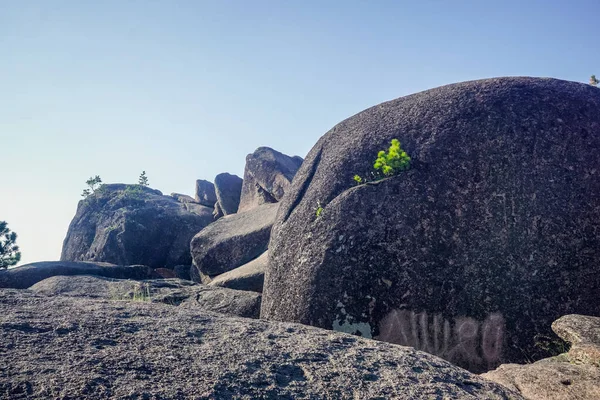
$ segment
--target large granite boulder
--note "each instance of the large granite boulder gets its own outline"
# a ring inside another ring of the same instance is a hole
[[[69,227],[63,246],[61,257],[61,261],[100,261],[123,265],[138,264],[147,265],[154,268],[171,267],[182,264],[192,264],[189,252],[189,242],[196,233],[213,221],[212,209],[195,203],[182,203],[170,196],[163,196],[161,192],[138,185],[111,184],[105,185],[94,194],[79,202],[77,212]]]
[[[278,204],[265,204],[246,212],[225,216],[200,231],[191,241],[191,253],[193,258],[192,279],[206,283],[216,276],[241,266],[255,259],[266,251],[269,243],[271,229],[278,209]]]
[[[217,200],[214,184],[208,181],[204,180],[197,180],[196,183],[195,198],[196,202],[201,204],[213,208]]]
[[[48,297],[25,291],[3,289],[0,293],[0,352],[2,359],[0,378],[0,398],[13,399],[210,399],[393,399],[523,399],[518,394],[457,367],[436,357],[408,348],[294,324],[269,322],[221,315],[196,308],[180,307],[145,302],[99,300],[62,296]]]
[[[499,368],[482,375],[486,378],[501,384],[521,394],[527,399],[536,400],[595,400],[600,399],[600,318],[580,315],[567,315],[559,319],[552,324],[552,329],[564,340],[571,344],[570,349],[554,357],[523,365],[513,364],[503,364]],[[558,341],[552,341],[543,345],[554,344],[556,349],[564,346]]]
[[[259,318],[261,295],[253,292],[201,285],[189,281],[177,279],[162,279],[141,281],[112,279],[96,276],[83,276],[55,276],[39,282],[29,288],[31,291],[48,296],[61,296],[95,298],[110,300],[135,301],[143,301],[195,308],[248,318]]]
[[[414,347],[436,354],[472,371],[485,371],[503,363],[543,358],[544,354],[534,343],[535,334],[549,334],[550,323],[560,316],[571,313],[599,315],[600,259],[600,91],[588,85],[552,79],[524,78],[499,78],[448,85],[380,104],[341,122],[321,138],[308,155],[282,202],[273,230],[261,317],[340,330]],[[369,177],[378,151],[387,148],[396,137],[412,159],[411,169],[389,178],[357,185],[352,176]]]
[[[158,276],[152,268],[143,265],[121,266],[108,263],[96,262],[70,262],[60,261],[58,262],[38,262],[29,264],[6,270],[0,270],[0,288],[6,288],[25,289],[39,282],[51,277],[58,276],[85,275],[92,275],[110,278],[121,279],[130,279],[139,280],[157,278]]]
[[[264,275],[268,262],[268,251],[267,251],[257,258],[241,266],[217,276],[208,284],[211,286],[216,286],[229,288],[237,290],[244,290],[262,293],[264,282]]]
[[[260,147],[254,153],[250,154],[246,157],[246,162],[240,201],[238,212],[246,211],[266,203],[274,203],[280,201],[291,182],[298,169],[302,163],[303,159],[297,156],[291,157],[274,150],[268,147]]]
[[[227,173],[221,173],[215,177],[215,181],[214,183],[217,200],[217,205],[214,212],[215,218],[217,218],[221,215],[227,215],[237,213],[239,205],[243,180],[237,176]]]

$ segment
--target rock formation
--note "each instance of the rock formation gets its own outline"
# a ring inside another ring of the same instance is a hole
[[[208,283],[214,277],[248,263],[262,254],[267,250],[271,230],[278,208],[278,204],[265,204],[246,212],[225,216],[206,227],[193,237],[191,244],[191,251],[195,268],[192,268],[192,280]]]
[[[291,157],[267,147],[260,147],[254,153],[250,154],[246,157],[246,162],[240,201],[238,212],[246,211],[266,203],[273,203],[278,202],[282,199],[285,192],[290,185],[292,180],[303,160],[299,156]]]
[[[259,257],[241,266],[217,276],[211,281],[209,285],[229,288],[237,290],[247,290],[262,293],[264,281],[264,273],[267,267],[268,259],[268,250]]]
[[[534,344],[535,334],[549,334],[549,324],[561,315],[573,313],[599,316],[600,278],[600,91],[588,85],[551,79],[525,78],[500,78],[454,84],[411,95],[372,107],[338,124],[318,141],[306,158],[280,206],[270,245],[261,317],[273,320],[296,322],[363,335],[428,351],[473,371],[485,371],[505,362],[523,362],[526,354],[539,359],[542,355]],[[410,170],[386,179],[357,185],[352,176],[369,177],[378,151],[386,149],[395,137],[413,160]],[[319,216],[315,215],[319,203],[323,208]]]
[[[0,293],[0,353],[2,357],[0,380],[0,398],[29,399],[65,398],[82,399],[128,398],[187,399],[195,398],[218,399],[392,399],[446,398],[451,399],[523,399],[518,394],[457,367],[434,356],[408,348],[294,324],[268,322],[221,315],[196,308],[178,307],[141,301],[112,301],[59,296],[48,297],[30,292],[4,289]]]
[[[213,221],[212,209],[195,203],[182,203],[169,196],[163,196],[161,192],[138,185],[106,184],[94,194],[80,202],[75,216],[71,223],[63,245],[61,261],[100,261],[123,265],[142,264],[155,268],[170,267],[181,264],[192,264],[189,252],[189,242],[196,233]]]
[[[217,200],[214,184],[208,181],[204,180],[197,180],[196,182],[195,201],[203,205],[213,208]]]
[[[482,375],[486,378],[499,383],[521,394],[526,398],[532,400],[593,400],[600,399],[600,318],[578,315],[568,315],[560,318],[552,324],[552,329],[563,339],[571,344],[570,350],[551,358],[524,365],[510,364],[502,365],[497,369]],[[555,345],[561,346],[560,342],[554,341]]]
[[[94,262],[69,262],[61,261],[59,262],[41,262],[33,263],[6,270],[0,270],[0,288],[6,288],[25,289],[45,279],[56,276],[88,275],[92,275],[118,279],[130,279],[141,280],[145,279],[158,278],[158,275],[149,267],[141,265],[125,266],[120,266],[108,263]]]
[[[242,179],[235,175],[227,173],[221,173],[215,177],[214,185],[216,194],[217,202],[214,213],[215,217],[217,218],[221,215],[227,215],[236,213],[239,207],[242,185]]]

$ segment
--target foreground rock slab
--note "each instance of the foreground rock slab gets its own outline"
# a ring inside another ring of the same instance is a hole
[[[145,301],[212,311],[235,316],[258,319],[260,311],[261,295],[254,292],[215,287],[210,287],[179,279],[165,279],[138,281],[113,279],[94,276],[56,276],[42,281],[32,286],[30,290],[36,293],[48,296],[62,296],[117,300]]]
[[[67,398],[103,399],[107,398],[214,399],[309,399],[367,399],[382,398],[431,399],[523,399],[519,395],[499,385],[467,372],[431,355],[408,348],[294,324],[269,322],[221,316],[193,309],[143,302],[121,302],[64,297],[46,297],[23,290],[0,290],[0,355],[0,398],[23,399]]]
[[[138,280],[149,279],[158,277],[154,271],[150,268],[142,265],[126,266],[120,266],[108,263],[94,262],[49,261],[47,262],[37,262],[6,270],[0,270],[0,288],[9,288],[24,289],[53,276],[91,275],[119,279],[131,279]]]
[[[504,363],[549,357],[534,342],[535,334],[551,335],[550,324],[560,316],[573,313],[599,316],[600,264],[600,90],[586,84],[543,78],[514,77],[465,82],[436,88],[377,105],[343,121],[323,136],[308,154],[281,202],[273,229],[261,318],[301,323],[354,333],[431,352],[475,372],[484,372]],[[389,148],[391,140],[398,139],[412,160],[409,170],[376,182],[371,175],[378,151]],[[356,175],[373,181],[358,185],[352,178]]]
[[[600,318],[577,315],[567,315],[559,319],[552,324],[552,329],[563,339],[571,343],[571,347],[569,351],[558,356],[538,361],[532,364],[521,365],[515,364],[505,364],[493,371],[483,374],[483,376],[521,393],[525,398],[533,400],[595,400],[600,399]]]

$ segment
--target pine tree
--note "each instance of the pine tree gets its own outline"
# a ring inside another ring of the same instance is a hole
[[[140,174],[138,183],[143,186],[147,186],[146,187],[149,185],[148,178],[145,171],[141,171],[143,172]]]
[[[596,77],[597,76],[593,75],[590,78],[590,82],[589,82],[591,86],[597,87],[600,82]]]
[[[95,177],[90,177],[86,182],[86,184],[90,187],[85,189],[84,189],[82,193],[82,197],[86,198],[95,192],[101,185],[102,181],[100,177],[101,176],[96,175]]]
[[[15,243],[17,238],[17,234],[15,232],[11,232],[7,225],[7,222],[4,221],[0,221],[0,269],[5,269],[11,266],[15,265],[19,262],[21,258],[21,254],[18,247]]]

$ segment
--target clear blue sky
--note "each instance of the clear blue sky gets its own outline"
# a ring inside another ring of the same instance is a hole
[[[135,183],[141,170],[146,170],[152,186],[167,193],[178,192],[192,194],[196,178],[211,179],[221,171],[242,175],[245,156],[259,146],[267,145],[288,154],[304,156],[320,136],[336,123],[372,105],[404,95],[453,82],[498,76],[525,75],[587,81],[592,72],[600,76],[600,9],[598,1],[459,1],[273,1],[37,0],[0,0],[0,146],[4,174],[0,188],[0,215],[19,236],[24,262],[59,259],[62,242],[88,176],[99,174],[105,182]]]

